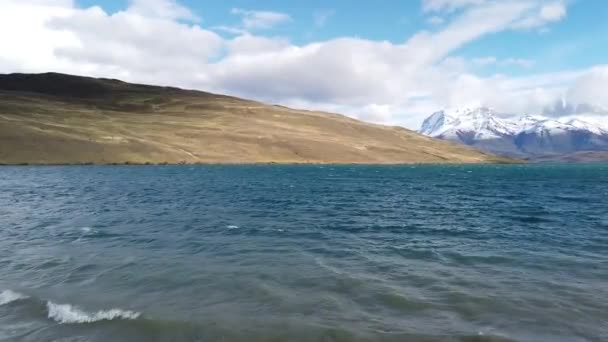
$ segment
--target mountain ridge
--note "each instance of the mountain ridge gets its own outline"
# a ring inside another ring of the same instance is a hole
[[[474,163],[515,162],[511,159],[499,157],[467,147],[430,138],[404,128],[384,126],[366,123],[337,114],[299,110],[194,90],[135,84],[112,79],[102,79],[53,73],[0,75],[0,164],[98,164],[221,163],[230,164],[275,163],[397,164],[408,163]]]
[[[437,111],[424,121],[419,132],[428,136],[450,141],[457,142],[501,155],[530,159],[561,155],[574,154],[578,152],[595,151],[608,151],[608,128],[576,118],[567,120],[557,120],[538,116],[524,115],[514,119],[505,119],[492,109],[484,107]]]

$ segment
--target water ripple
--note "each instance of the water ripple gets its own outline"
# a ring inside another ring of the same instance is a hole
[[[318,166],[5,167],[0,170],[0,287],[0,339],[27,341],[84,339],[88,341],[210,340],[243,341],[293,340],[298,341],[597,341],[608,340],[608,286],[608,205],[608,173],[605,165],[510,166]]]

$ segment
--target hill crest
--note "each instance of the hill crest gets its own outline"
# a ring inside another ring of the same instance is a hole
[[[191,163],[358,163],[381,164],[420,163],[468,163],[513,162],[509,159],[497,157],[471,148],[430,138],[402,128],[370,124],[337,114],[299,110],[198,91],[128,83],[112,79],[101,79],[53,73],[0,75],[0,164],[32,164]]]

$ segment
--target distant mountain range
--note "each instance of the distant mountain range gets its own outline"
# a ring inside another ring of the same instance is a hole
[[[563,120],[557,120],[527,115],[514,119],[503,119],[492,109],[484,107],[472,108],[440,111],[433,114],[424,121],[419,132],[425,135],[449,141],[457,142],[483,150],[501,155],[541,161],[560,160],[576,161],[578,156],[586,156],[580,160],[588,161],[596,159],[606,160],[608,148],[608,127],[584,121],[579,119]]]

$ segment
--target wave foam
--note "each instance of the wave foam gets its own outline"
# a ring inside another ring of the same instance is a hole
[[[82,323],[90,323],[107,320],[113,320],[124,319],[128,320],[137,319],[141,314],[138,312],[118,309],[104,310],[93,313],[88,313],[69,304],[56,304],[51,302],[47,302],[48,318],[52,319],[61,324]]]
[[[26,299],[29,297],[25,295],[11,290],[5,290],[0,293],[0,306],[3,305],[19,300]]]

